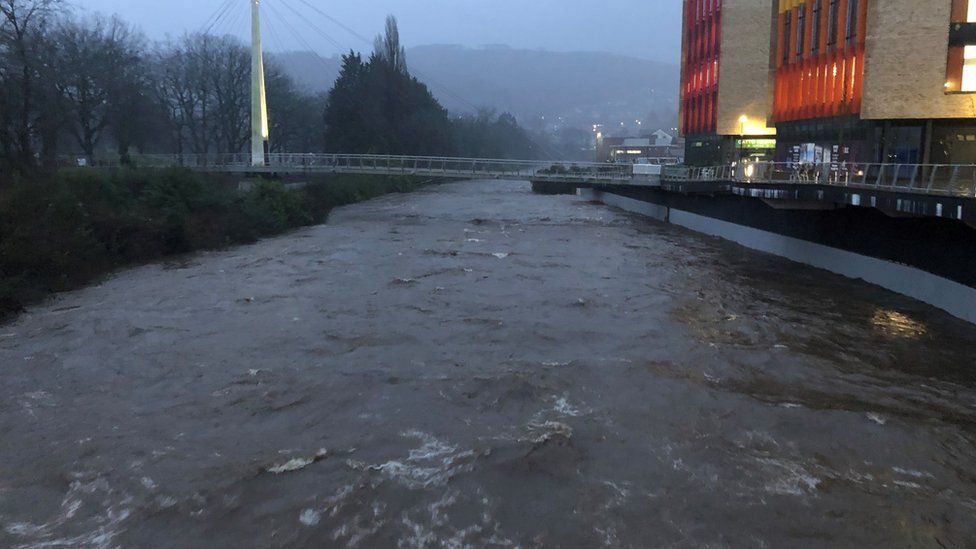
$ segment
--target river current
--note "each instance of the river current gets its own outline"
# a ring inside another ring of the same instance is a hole
[[[96,286],[61,296],[0,327],[0,547],[824,547],[976,547],[976,328],[910,298],[570,196],[533,196],[527,183],[483,181],[441,185],[336,210],[327,224],[241,247],[120,272]]]

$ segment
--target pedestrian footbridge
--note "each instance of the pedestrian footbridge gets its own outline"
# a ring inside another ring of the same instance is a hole
[[[250,154],[168,155],[147,155],[133,156],[127,164],[147,168],[181,167],[202,172],[249,175],[362,174],[443,178],[514,179],[599,184],[626,184],[631,182],[635,174],[635,165],[568,161],[559,162],[500,159],[347,154],[288,154],[270,154],[263,166],[254,166]],[[117,158],[96,160],[73,159],[70,164],[109,169],[122,167],[122,163]],[[654,159],[636,169],[659,177],[662,164],[674,163],[674,159]]]

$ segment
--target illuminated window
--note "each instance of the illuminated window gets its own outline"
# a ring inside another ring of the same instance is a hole
[[[976,91],[976,46],[969,45],[964,47],[964,59],[961,82],[961,91],[968,92]]]
[[[953,0],[949,33],[949,48],[945,91],[949,93],[976,93],[976,1],[966,0]]]

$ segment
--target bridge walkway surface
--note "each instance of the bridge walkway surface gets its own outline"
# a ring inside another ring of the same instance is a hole
[[[629,164],[597,163],[572,161],[561,162],[521,160],[409,156],[333,154],[271,154],[266,164],[256,166],[251,163],[251,156],[246,154],[215,154],[211,155],[144,155],[133,157],[132,162],[136,166],[151,168],[182,167],[196,171],[216,173],[300,175],[305,174],[355,174],[404,175],[430,177],[500,179],[528,179],[581,182],[626,183],[633,177],[633,166]],[[66,159],[65,164],[90,166],[96,168],[120,168],[119,158],[107,159]],[[655,159],[655,163],[669,162],[669,159]]]

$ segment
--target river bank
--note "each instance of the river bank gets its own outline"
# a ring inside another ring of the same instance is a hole
[[[0,320],[22,311],[24,307],[56,293],[79,288],[119,268],[172,257],[191,252],[248,243],[295,228],[323,222],[333,208],[374,198],[390,192],[411,192],[426,183],[418,178],[341,175],[309,179],[301,190],[289,191],[278,181],[258,181],[239,193],[237,181],[180,170],[132,170],[109,172],[89,170],[67,170],[37,181],[21,181],[0,190]]]

